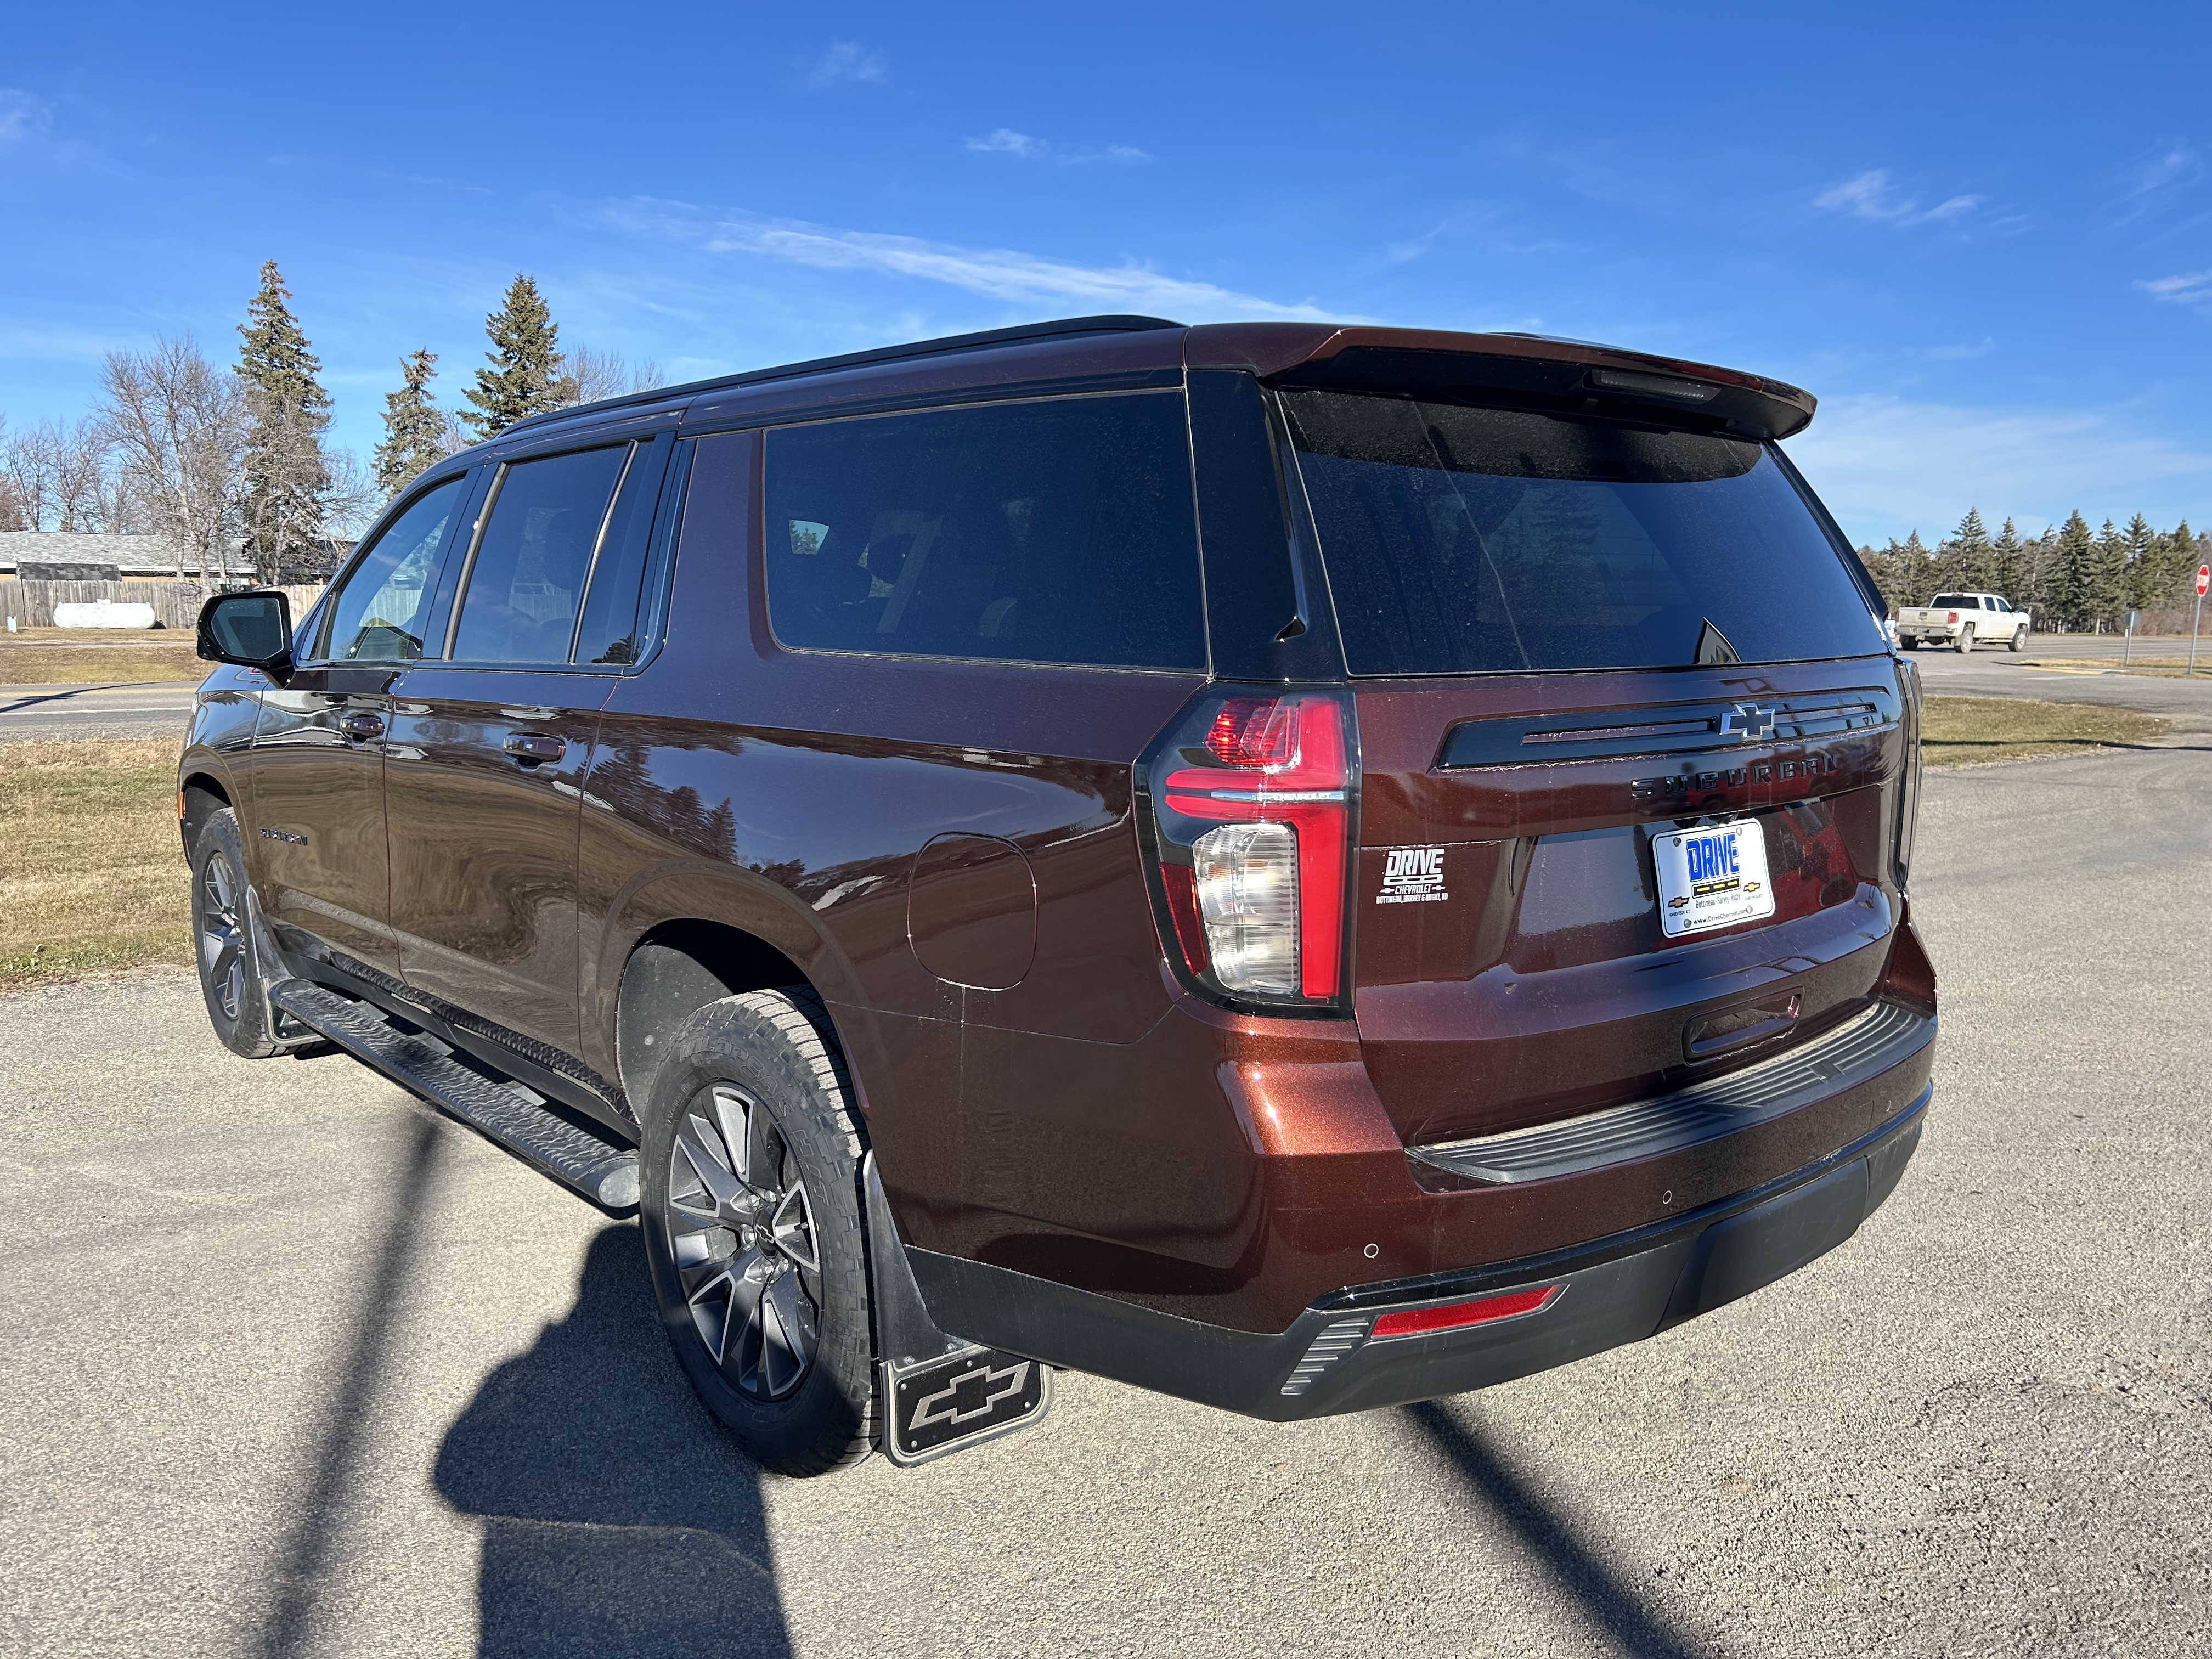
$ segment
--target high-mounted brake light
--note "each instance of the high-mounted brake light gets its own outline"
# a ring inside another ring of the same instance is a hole
[[[1211,698],[1188,713],[1156,748],[1146,765],[1167,942],[1199,987],[1238,1001],[1304,1006],[1334,1003],[1341,990],[1353,780],[1346,707],[1325,692]]]
[[[1543,1310],[1562,1293],[1564,1285],[1553,1285],[1459,1303],[1384,1314],[1376,1320],[1370,1336],[1378,1339],[1453,1329]]]

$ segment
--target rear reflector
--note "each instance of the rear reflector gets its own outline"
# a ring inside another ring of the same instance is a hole
[[[1539,1311],[1549,1306],[1563,1291],[1564,1285],[1554,1285],[1469,1301],[1385,1314],[1377,1319],[1370,1335],[1376,1338],[1419,1334],[1462,1328]]]

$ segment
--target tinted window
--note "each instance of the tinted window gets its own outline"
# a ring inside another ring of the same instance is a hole
[[[825,422],[770,431],[766,448],[767,586],[772,627],[785,646],[864,652],[1200,670],[1206,661],[1184,400],[1170,392],[1047,400]]]
[[[640,649],[641,599],[648,557],[653,507],[667,446],[664,441],[658,447],[643,444],[628,469],[591,576],[574,659],[583,663],[623,664],[637,661]]]
[[[330,659],[383,662],[410,660],[422,654],[418,622],[440,553],[451,543],[452,519],[461,503],[461,478],[436,486],[410,505],[381,534],[349,574],[332,602],[326,655]]]
[[[570,659],[580,602],[632,446],[625,444],[511,465],[503,470],[466,581],[451,656],[457,661],[565,663]]]
[[[1808,507],[1771,456],[1758,443],[1546,416],[1334,392],[1293,392],[1285,398],[1352,672],[1392,674],[1664,666],[1705,661],[1774,661],[1838,656],[1886,649],[1863,596]]]
[[[1972,609],[1980,609],[1980,601],[1976,595],[1955,594],[1937,594],[1930,602],[1931,607],[1951,607]]]

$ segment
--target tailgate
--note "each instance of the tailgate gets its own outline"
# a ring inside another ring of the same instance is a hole
[[[1905,754],[1895,667],[1884,657],[1801,665],[1400,683],[1358,691],[1364,781],[1356,879],[1356,1013],[1369,1071],[1400,1132],[1414,1143],[1486,1133],[1593,1110],[1761,1059],[1859,1012],[1881,971],[1896,912],[1891,842]],[[1771,887],[1772,914],[1670,939],[1662,927],[1652,837],[1704,822],[1747,817],[1755,823]]]

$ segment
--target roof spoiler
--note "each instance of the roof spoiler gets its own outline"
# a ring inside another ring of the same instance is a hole
[[[1202,325],[1188,330],[1184,348],[1187,368],[1247,368],[1271,385],[1394,392],[1449,401],[1499,403],[1548,412],[1595,414],[1759,440],[1790,437],[1808,426],[1817,404],[1812,394],[1784,383],[1735,370],[1588,343],[1519,333],[1466,333],[1363,325],[1260,323]]]

